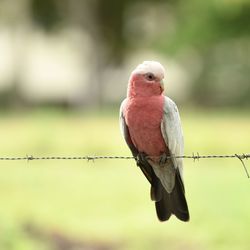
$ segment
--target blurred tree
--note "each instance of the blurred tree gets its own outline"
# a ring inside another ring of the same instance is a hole
[[[57,7],[57,2],[53,0],[42,0],[44,1],[38,0],[35,0],[31,1],[31,10],[33,21],[38,25],[46,29],[47,30],[49,30],[55,26],[60,21],[61,21],[62,16],[60,15],[59,10]]]
[[[89,98],[88,103],[101,105],[103,101],[102,99],[103,87],[102,75],[106,68],[111,65],[121,65],[128,50],[131,49],[131,37],[128,36],[125,31],[126,25],[126,13],[129,7],[139,2],[161,2],[162,0],[95,0],[87,0],[83,1],[79,0],[31,0],[31,11],[34,22],[49,32],[59,25],[77,25],[89,33],[92,38],[93,52],[90,61],[90,65],[92,65],[91,82],[88,93],[89,93]],[[96,79],[92,79],[94,75]]]
[[[170,33],[169,31],[163,32],[162,36],[158,38],[152,46],[158,47],[160,51],[167,51],[168,54],[185,54],[185,51],[193,51],[198,54],[201,60],[199,62],[201,70],[198,77],[191,86],[191,99],[196,103],[204,105],[249,105],[250,101],[250,86],[248,81],[250,69],[249,57],[250,31],[250,3],[248,0],[230,1],[208,1],[190,0],[188,1],[180,0],[175,9],[175,27]],[[192,71],[191,69],[193,57],[189,55],[188,59],[185,63],[185,67]]]
[[[165,21],[156,36],[151,34],[151,47],[169,55],[179,54],[186,50],[193,49],[201,59],[199,76],[191,87],[192,100],[200,104],[207,104],[211,103],[218,104],[223,103],[228,104],[235,100],[239,103],[247,103],[250,98],[250,90],[247,77],[241,77],[239,73],[236,78],[234,72],[244,72],[245,75],[249,75],[249,63],[246,59],[246,55],[242,50],[250,50],[246,42],[234,42],[244,40],[249,41],[250,29],[250,4],[249,0],[229,1],[223,1],[175,0],[83,0],[30,0],[32,17],[35,23],[49,32],[54,31],[54,27],[77,26],[86,31],[92,39],[92,55],[88,62],[92,66],[91,83],[89,87],[89,103],[101,105],[103,101],[103,73],[108,66],[122,64],[125,57],[129,51],[139,44],[142,48],[148,45],[144,36],[140,36],[144,31],[143,22],[139,25],[135,25],[133,34],[128,34],[127,27],[130,20],[139,17],[144,17],[145,24],[148,18],[145,14],[143,6],[148,5],[152,7],[158,3],[162,4],[162,11],[156,21],[160,24]],[[242,85],[242,91],[236,95],[234,89],[235,80]],[[140,6],[137,11],[129,12],[136,5]],[[219,54],[228,60],[218,60]],[[167,20],[162,19],[163,15],[170,16]],[[185,66],[190,67],[189,61]],[[226,83],[230,81],[231,85]],[[192,60],[192,56],[188,58]]]

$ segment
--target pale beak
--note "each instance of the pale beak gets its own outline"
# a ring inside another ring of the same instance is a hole
[[[164,83],[163,78],[160,82],[160,85],[163,92],[164,90]]]

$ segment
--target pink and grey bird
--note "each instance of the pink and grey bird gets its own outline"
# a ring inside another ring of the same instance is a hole
[[[184,146],[183,137],[179,113],[176,105],[170,98],[163,95],[164,87],[163,80],[165,76],[165,69],[159,62],[153,61],[145,61],[138,65],[132,72],[128,83],[127,98],[122,102],[120,110],[120,125],[123,136],[135,159],[137,164],[151,185],[151,198],[155,203],[156,211],[159,221],[167,221],[173,213],[181,221],[189,221],[189,213],[185,195],[183,180],[183,162],[181,158],[170,157],[183,155]]]

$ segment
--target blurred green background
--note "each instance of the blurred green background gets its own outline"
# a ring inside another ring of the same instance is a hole
[[[1,141],[0,156],[44,156],[131,155],[120,134],[118,120],[119,105],[126,94],[127,80],[132,69],[143,60],[159,60],[166,68],[166,94],[176,101],[180,110],[185,138],[185,153],[216,154],[249,153],[250,129],[249,109],[250,105],[250,2],[246,0],[199,1],[195,0],[119,0],[0,0],[0,135]],[[173,217],[166,223],[158,222],[149,194],[149,184],[132,160],[62,161],[58,160],[25,162],[1,161],[0,190],[0,250],[108,250],[112,249],[131,250],[171,249],[176,250],[249,249],[250,205],[248,198],[250,184],[238,159],[210,159],[193,162],[187,159],[185,163],[185,185],[191,216],[190,222],[184,224]]]

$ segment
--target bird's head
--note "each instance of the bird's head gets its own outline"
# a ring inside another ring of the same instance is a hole
[[[165,74],[165,70],[164,68],[159,62],[155,61],[144,61],[143,63],[138,65],[132,72],[129,81],[128,96],[146,96],[161,95],[164,90],[164,85],[163,81]]]

